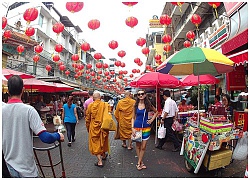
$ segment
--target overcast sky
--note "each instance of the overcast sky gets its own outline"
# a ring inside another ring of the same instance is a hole
[[[107,60],[110,58],[115,58],[122,61],[126,63],[126,67],[124,69],[128,70],[130,75],[132,69],[135,68],[144,69],[146,60],[146,57],[141,51],[142,48],[136,44],[136,40],[141,37],[145,38],[145,36],[148,32],[157,31],[160,29],[149,29],[149,19],[152,19],[153,14],[159,17],[161,14],[165,5],[165,1],[157,0],[143,0],[137,1],[138,3],[132,7],[129,7],[123,4],[122,1],[116,0],[88,0],[84,2],[84,7],[80,12],[72,13],[66,10],[66,1],[54,1],[55,8],[58,9],[61,14],[68,16],[74,25],[78,25],[82,30],[83,32],[81,36],[85,40],[90,44],[90,46],[96,49],[96,52],[100,52]],[[138,25],[133,28],[128,27],[125,23],[126,18],[131,16],[135,16],[138,20]],[[87,23],[92,19],[98,19],[100,22],[100,28],[93,30],[89,29]],[[118,43],[118,47],[114,50],[108,47],[108,43],[112,40],[116,40]],[[144,64],[140,67],[134,63],[134,59],[138,57],[142,60]],[[126,51],[126,57],[121,58],[116,54],[121,50]]]

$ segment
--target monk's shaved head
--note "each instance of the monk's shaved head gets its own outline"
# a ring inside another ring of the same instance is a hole
[[[95,92],[93,95],[93,99],[96,100],[101,99],[101,96],[99,92]]]
[[[128,97],[132,94],[131,93],[130,91],[125,91],[124,95],[126,96],[124,97]]]

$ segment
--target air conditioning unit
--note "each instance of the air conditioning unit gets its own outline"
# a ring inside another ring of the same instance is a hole
[[[221,25],[221,20],[217,19],[212,23],[212,27],[214,27],[215,32],[222,24]]]
[[[208,38],[213,32],[213,28],[212,27],[208,27],[205,31],[205,37]]]

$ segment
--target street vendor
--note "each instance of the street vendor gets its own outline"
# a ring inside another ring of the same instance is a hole
[[[184,112],[188,110],[188,107],[186,103],[186,97],[185,99],[184,97],[178,106],[179,112]]]
[[[233,107],[231,105],[230,96],[228,94],[224,94],[222,97],[222,103],[226,110],[227,111],[230,113],[231,117],[233,116]]]

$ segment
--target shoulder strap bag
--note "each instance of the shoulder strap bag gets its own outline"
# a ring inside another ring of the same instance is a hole
[[[142,128],[140,130],[136,131],[134,135],[131,135],[132,142],[142,142],[142,131],[145,118],[146,109],[145,108],[144,113],[142,125]]]

